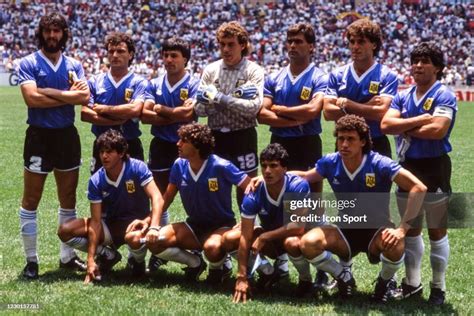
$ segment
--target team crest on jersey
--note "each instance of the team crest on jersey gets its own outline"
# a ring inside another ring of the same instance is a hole
[[[79,80],[76,73],[73,71],[69,71],[68,74],[68,80],[71,85],[75,84],[73,83]]]
[[[379,90],[379,87],[380,83],[375,81],[371,81],[369,87],[369,93],[374,94],[378,94]]]
[[[182,101],[186,101],[184,100],[188,99],[188,89],[184,88],[181,88],[180,91],[180,98]]]
[[[132,180],[127,180],[125,183],[128,194],[129,192],[130,194],[135,192],[135,188],[134,181]]]
[[[434,99],[432,98],[427,98],[424,104],[423,103],[423,108],[425,111],[429,111],[431,109],[433,102]]]
[[[306,101],[310,99],[312,89],[309,87],[303,86],[300,97],[302,100]]]
[[[208,184],[209,190],[210,192],[214,192],[218,191],[218,182],[217,178],[209,178],[208,180]]]
[[[367,173],[366,176],[366,186],[371,188],[375,186],[376,183],[375,178],[375,174],[373,173]]]
[[[129,88],[128,88],[126,89],[125,90],[125,94],[124,98],[126,102],[130,102],[131,101],[134,90]]]

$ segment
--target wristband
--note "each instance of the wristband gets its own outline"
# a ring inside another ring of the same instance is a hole
[[[161,226],[152,226],[147,229],[149,230],[155,230],[159,232],[161,228]]]

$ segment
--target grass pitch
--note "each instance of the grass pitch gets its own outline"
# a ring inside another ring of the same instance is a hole
[[[125,258],[117,266],[109,279],[99,285],[89,286],[82,285],[84,274],[66,272],[58,269],[59,248],[56,233],[58,204],[53,176],[48,178],[39,208],[39,230],[40,280],[32,282],[23,281],[18,277],[24,265],[23,249],[19,233],[18,209],[21,201],[23,181],[22,155],[26,116],[26,109],[18,88],[0,88],[0,130],[1,134],[0,169],[0,285],[0,311],[9,313],[24,313],[26,309],[13,309],[15,303],[39,304],[38,313],[51,315],[62,314],[231,314],[320,314],[324,313],[363,314],[474,314],[474,265],[471,260],[474,253],[472,243],[474,229],[452,229],[449,233],[451,252],[447,276],[447,304],[441,308],[430,307],[426,301],[429,294],[429,282],[431,275],[428,252],[429,242],[425,233],[426,250],[423,262],[422,281],[425,287],[424,301],[391,302],[385,305],[371,305],[369,300],[379,268],[369,264],[363,254],[355,258],[354,273],[358,286],[358,292],[352,300],[341,301],[334,297],[320,299],[314,298],[299,299],[293,296],[297,281],[296,271],[292,267],[290,280],[279,284],[272,296],[257,296],[250,302],[244,305],[231,304],[233,280],[220,289],[212,289],[201,282],[194,285],[185,284],[180,265],[170,263],[155,275],[141,280],[132,280],[125,270]],[[474,157],[474,142],[470,136],[474,119],[474,103],[461,103],[456,123],[451,138],[453,149],[451,156],[453,165],[452,184],[454,192],[474,192]],[[78,216],[89,216],[89,205],[86,194],[93,137],[90,131],[90,125],[76,120],[76,125],[81,136],[83,164],[77,195]],[[333,123],[323,122],[323,151],[327,153],[333,151],[334,139],[332,135]],[[179,199],[171,206],[171,220],[176,221],[185,219]],[[267,126],[259,126],[259,150],[263,149],[268,143],[270,137]],[[142,126],[142,140],[147,153],[150,140],[149,126]],[[122,254],[126,257],[126,252],[122,246]],[[401,280],[403,271],[398,274]]]

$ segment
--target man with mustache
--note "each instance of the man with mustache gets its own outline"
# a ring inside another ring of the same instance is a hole
[[[59,201],[59,225],[76,218],[76,191],[81,161],[81,151],[79,135],[74,125],[75,111],[73,105],[87,103],[89,96],[89,89],[85,80],[83,68],[80,62],[62,54],[70,37],[68,25],[64,17],[57,13],[53,13],[41,17],[36,35],[39,50],[21,59],[19,70],[19,80],[22,94],[28,109],[27,129],[24,150],[24,186],[23,197],[19,213],[20,217],[20,228],[27,263],[23,271],[23,276],[27,279],[38,279],[37,228],[37,209],[48,173],[54,171]],[[60,252],[60,267],[85,271],[86,265],[77,256],[71,247],[61,243]]]

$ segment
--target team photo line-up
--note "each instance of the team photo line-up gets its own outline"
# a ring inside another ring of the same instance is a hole
[[[41,17],[37,31],[38,50],[22,59],[18,71],[21,92],[28,109],[27,127],[24,148],[24,190],[19,212],[21,233],[26,261],[22,277],[36,280],[39,276],[37,244],[37,213],[47,175],[54,172],[59,202],[60,268],[85,272],[85,283],[100,281],[122,258],[117,249],[124,244],[128,249],[127,267],[133,276],[140,277],[171,261],[184,265],[184,279],[193,283],[208,269],[206,282],[217,287],[232,275],[232,256],[238,260],[233,302],[246,302],[253,290],[265,292],[289,274],[288,261],[292,262],[299,276],[296,295],[301,296],[319,291],[336,291],[341,298],[351,297],[356,287],[351,258],[364,251],[371,264],[382,263],[371,299],[377,302],[422,296],[421,265],[424,248],[421,226],[425,216],[428,228],[432,274],[429,304],[444,305],[446,292],[445,274],[449,256],[449,246],[446,225],[430,225],[444,215],[451,190],[450,136],[458,107],[453,92],[439,81],[444,67],[443,54],[433,42],[419,43],[411,53],[411,72],[416,84],[398,93],[397,75],[375,60],[382,43],[380,26],[367,19],[358,19],[347,27],[346,36],[352,59],[327,75],[311,61],[316,42],[313,28],[308,22],[291,25],[285,33],[289,65],[276,73],[265,74],[261,67],[246,57],[250,50],[248,33],[237,21],[223,23],[215,32],[221,58],[207,66],[199,80],[188,74],[186,66],[191,57],[190,43],[175,37],[163,40],[162,53],[166,73],[150,82],[128,70],[136,50],[130,35],[112,32],[105,40],[110,70],[86,80],[81,62],[62,54],[70,36],[67,20],[57,12]],[[402,219],[398,227],[391,222],[388,197],[366,207],[379,220],[369,228],[353,228],[325,222],[306,227],[285,221],[283,195],[293,193],[302,196],[321,192],[324,178],[335,194],[354,193],[390,193],[393,181],[397,187],[397,205]],[[95,137],[87,196],[90,203],[90,218],[76,218],[76,197],[81,159],[81,144],[75,124],[75,105],[81,105],[81,120],[92,124],[91,130]],[[321,117],[335,123],[336,151],[322,156]],[[178,191],[187,217],[183,222],[170,223],[167,211]],[[270,145],[257,153],[257,123],[270,125]],[[152,139],[146,164],[139,125],[151,124]],[[232,207],[232,189],[235,185],[241,221],[237,222]],[[398,287],[394,275],[404,264],[405,276]],[[396,135],[396,163],[387,135]],[[87,253],[86,261],[79,259],[76,249]],[[207,117],[207,124],[196,123],[197,117]],[[318,270],[314,279],[310,272],[311,264]],[[146,251],[152,252],[149,261],[145,263]]]

